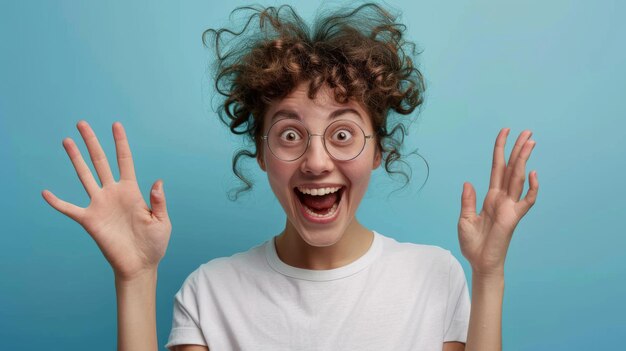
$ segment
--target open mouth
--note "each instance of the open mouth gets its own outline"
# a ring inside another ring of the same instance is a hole
[[[340,187],[313,188],[297,187],[293,189],[303,209],[304,214],[311,219],[315,221],[333,218],[339,207],[345,187]]]

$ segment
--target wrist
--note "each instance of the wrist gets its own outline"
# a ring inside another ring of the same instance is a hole
[[[120,274],[116,272],[114,273],[116,286],[125,287],[141,286],[145,286],[146,284],[151,285],[156,282],[158,269],[154,267],[130,274]]]
[[[477,277],[481,277],[487,279],[495,279],[504,278],[504,267],[502,266],[495,268],[483,269],[485,268],[479,268],[472,266],[471,265],[472,271],[472,275]]]
[[[492,272],[486,273],[482,272],[472,271],[472,285],[474,289],[485,288],[492,290],[496,288],[504,289],[504,272]]]

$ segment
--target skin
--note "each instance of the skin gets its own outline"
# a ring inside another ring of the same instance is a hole
[[[79,121],[77,127],[86,145],[102,186],[98,184],[72,139],[67,138],[63,141],[63,145],[91,201],[87,208],[82,208],[57,198],[54,194],[46,190],[41,193],[44,199],[54,208],[79,223],[94,240],[113,269],[117,298],[118,320],[118,350],[154,350],[158,349],[156,333],[156,310],[155,306],[157,271],[158,263],[164,255],[167,247],[172,227],[167,211],[162,181],[157,181],[152,185],[150,197],[150,208],[144,201],[137,183],[130,149],[123,126],[118,121],[112,126],[120,175],[119,182],[114,179],[106,156],[101,147],[95,134],[86,121]]]
[[[526,164],[536,143],[530,139],[532,132],[527,130],[522,132],[517,139],[507,163],[504,154],[505,143],[511,129],[505,128],[500,131],[494,147],[492,168],[489,188],[480,213],[476,213],[476,193],[471,183],[464,183],[461,199],[461,212],[458,224],[458,234],[461,250],[472,267],[472,304],[466,350],[502,350],[501,330],[502,308],[504,289],[504,264],[509,245],[515,228],[519,222],[535,203],[539,187],[537,173],[533,171],[529,173],[529,188],[525,197],[521,198],[525,181],[525,172]]]
[[[66,138],[62,143],[91,201],[86,209],[61,200],[48,190],[42,192],[43,198],[55,209],[79,223],[94,240],[114,270],[118,317],[118,350],[157,350],[155,297],[158,265],[166,251],[172,227],[167,211],[162,181],[158,180],[151,186],[150,207],[144,202],[136,180],[132,157],[124,129],[119,122],[112,124],[120,173],[119,181],[114,180],[108,162],[95,134],[85,120],[77,124],[102,185],[98,184],[71,138]],[[334,161],[327,156],[319,140],[313,140],[305,157],[298,162],[287,166],[276,163],[264,152],[258,163],[268,174],[268,179],[287,215],[286,227],[276,244],[279,254],[286,263],[316,269],[333,267],[349,263],[364,253],[371,242],[371,232],[359,224],[354,215],[366,189],[371,171],[380,165],[380,156],[369,142],[362,155],[349,166]],[[529,174],[529,189],[525,197],[521,197],[525,180],[525,166],[535,145],[528,130],[520,134],[507,163],[503,150],[510,129],[502,129],[496,139],[489,190],[483,202],[481,212],[476,213],[476,192],[470,183],[463,183],[458,233],[461,250],[472,267],[472,306],[467,343],[447,342],[443,344],[443,351],[464,350],[501,350],[501,323],[504,286],[504,262],[515,227],[536,201],[538,186],[536,171]],[[293,211],[292,185],[326,178],[347,185],[349,200],[340,220],[335,223],[337,231],[311,226],[299,220]],[[327,100],[316,100],[306,107],[315,115],[306,121],[312,133],[319,133],[327,121],[331,102]],[[198,345],[180,345],[175,350],[196,351],[209,349]],[[293,258],[286,252],[292,249],[302,254],[304,259]],[[365,173],[353,173],[353,167],[360,170]]]
[[[351,161],[335,161],[325,150],[321,137],[312,137],[309,147],[303,156],[296,161],[286,162],[273,156],[265,143],[258,159],[259,165],[266,173],[273,191],[283,208],[287,216],[285,228],[276,241],[277,252],[282,261],[292,266],[309,269],[332,269],[348,264],[364,254],[368,250],[373,238],[373,233],[358,222],[355,214],[368,186],[372,170],[381,164],[381,156],[373,139],[369,140],[361,154]],[[283,99],[272,104],[264,117],[265,133],[271,126],[273,116],[280,111],[289,111],[293,118],[301,120],[312,134],[322,134],[328,124],[337,119],[351,120],[357,123],[367,135],[373,134],[373,126],[365,109],[357,102],[351,101],[346,104],[337,104],[331,90],[324,86],[313,100],[308,98],[308,82],[301,84],[290,94]],[[294,187],[305,184],[313,188],[317,184],[333,184],[345,187],[340,204],[337,219],[330,223],[318,224],[307,221],[301,213],[299,202],[294,191]],[[332,113],[348,108],[355,112],[346,112],[335,118],[329,118]],[[280,115],[276,119],[286,118]]]

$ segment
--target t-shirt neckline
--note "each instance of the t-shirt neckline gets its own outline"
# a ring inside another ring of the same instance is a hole
[[[340,279],[353,275],[369,266],[379,255],[382,249],[383,242],[380,234],[373,230],[374,237],[371,245],[367,252],[354,261],[344,266],[327,270],[313,270],[300,268],[291,266],[282,261],[278,256],[275,245],[275,236],[265,243],[265,252],[267,261],[270,267],[279,273],[292,278],[313,281],[328,281]]]

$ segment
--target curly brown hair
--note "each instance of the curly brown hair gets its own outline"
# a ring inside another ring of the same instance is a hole
[[[251,143],[251,149],[245,148],[236,152],[232,162],[233,173],[245,184],[236,192],[234,199],[242,192],[251,189],[252,184],[242,173],[239,162],[242,157],[255,158],[262,152],[263,115],[270,104],[288,95],[299,83],[309,82],[309,98],[314,98],[321,86],[326,85],[334,92],[335,100],[341,104],[353,99],[365,107],[372,121],[376,135],[377,145],[383,156],[385,170],[390,174],[404,175],[407,184],[410,176],[392,166],[402,159],[401,147],[412,118],[406,118],[422,103],[425,88],[422,73],[414,66],[415,44],[402,38],[405,26],[397,22],[397,17],[376,4],[367,3],[350,10],[342,9],[333,13],[317,15],[312,31],[291,6],[269,7],[249,6],[235,9],[230,16],[244,14],[247,22],[239,32],[224,28],[206,30],[202,37],[204,45],[213,47],[217,55],[214,68],[216,89],[224,98],[217,113],[235,135],[245,135]]]

